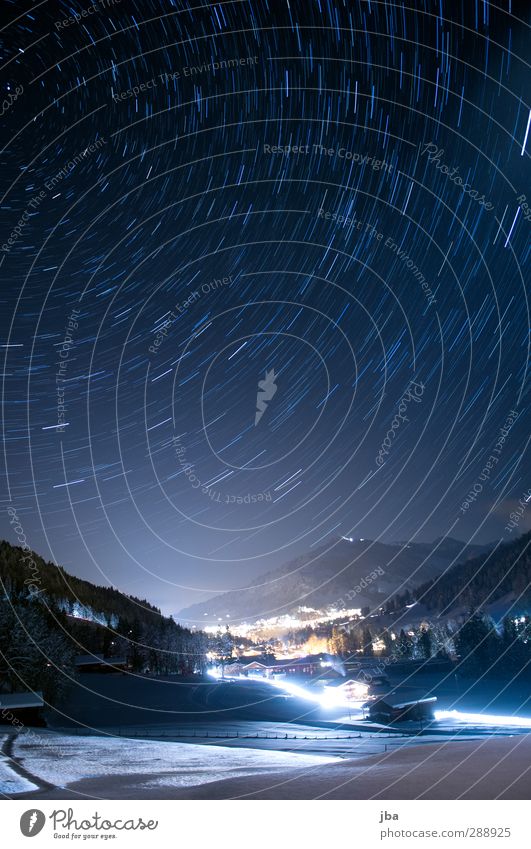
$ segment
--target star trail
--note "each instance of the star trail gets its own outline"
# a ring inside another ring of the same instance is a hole
[[[5,2],[2,30],[2,181],[0,267],[2,277],[3,505],[15,505],[30,546],[79,576],[148,598],[169,614],[221,590],[244,586],[277,565],[340,536],[386,541],[428,541],[447,535],[478,544],[501,538],[512,504],[529,485],[527,406],[529,306],[526,282],[531,215],[528,8],[525,2],[341,0],[227,0],[217,3],[104,0],[91,4]]]

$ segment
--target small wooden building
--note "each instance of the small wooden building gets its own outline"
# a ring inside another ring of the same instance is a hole
[[[365,717],[374,722],[385,724],[408,721],[423,722],[431,722],[434,718],[434,706],[437,700],[436,696],[420,696],[403,692],[397,689],[366,703],[363,707]]]
[[[44,700],[41,692],[23,692],[19,693],[6,694],[0,693],[0,724],[16,726],[45,726],[43,716]]]

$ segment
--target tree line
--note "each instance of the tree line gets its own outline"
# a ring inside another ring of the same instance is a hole
[[[423,604],[428,611],[436,611],[443,616],[457,607],[477,609],[487,604],[491,604],[507,596],[517,599],[521,609],[531,606],[531,531],[510,543],[501,545],[494,551],[455,565],[441,576],[423,584],[413,591],[397,595],[386,607],[386,612],[391,613],[401,610],[413,600]]]
[[[28,588],[22,549],[0,541],[0,693],[42,689],[46,701],[56,705],[64,698],[76,675],[75,656],[86,654],[102,654],[111,664],[113,659],[124,661],[131,671],[159,675],[204,673],[210,641],[205,633],[184,628],[146,601],[122,594],[114,588],[97,586],[70,575],[61,568],[46,562],[34,553],[32,557],[32,569],[39,572],[39,593]]]
[[[391,662],[414,660],[419,661],[435,659],[453,661],[458,671],[466,677],[477,678],[481,676],[513,677],[523,672],[531,674],[531,615],[517,616],[513,614],[506,616],[501,624],[497,624],[488,614],[480,609],[470,611],[460,620],[450,619],[444,622],[432,622],[428,620],[395,633],[391,627],[377,630],[373,629],[362,622],[347,630],[334,627],[329,643],[330,651],[344,659],[375,657],[374,643],[380,644],[379,657],[385,657]]]

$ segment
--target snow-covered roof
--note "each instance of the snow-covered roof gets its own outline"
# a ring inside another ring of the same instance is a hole
[[[22,693],[0,694],[0,708],[14,709],[21,708],[43,707],[44,703],[42,695],[42,692],[33,693],[27,692]]]
[[[379,705],[385,705],[393,709],[402,709],[419,704],[433,703],[437,701],[437,697],[423,694],[418,692],[408,690],[408,688],[398,688],[398,689],[379,696],[376,700],[369,702],[365,705],[366,708],[373,709]]]
[[[126,664],[127,660],[125,656],[121,657],[104,658],[102,654],[96,654],[92,655],[89,654],[85,655],[80,655],[75,657],[75,665],[78,667],[88,665],[100,665],[113,666]]]
[[[75,657],[75,665],[80,666],[80,665],[100,663],[104,661],[103,654],[83,654]]]
[[[438,701],[437,700],[436,696],[426,697],[417,699],[412,701],[398,702],[391,702],[393,708],[402,709],[412,705],[429,703]]]

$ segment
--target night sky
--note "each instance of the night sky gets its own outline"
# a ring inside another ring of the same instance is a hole
[[[2,182],[1,229],[3,392],[3,536],[16,543],[5,507],[15,505],[30,547],[79,576],[147,598],[170,614],[215,592],[244,585],[275,566],[341,535],[392,541],[429,541],[443,534],[483,543],[530,529],[531,508],[512,533],[505,530],[513,506],[530,487],[526,416],[529,314],[526,278],[531,217],[528,33],[525,2],[471,0],[404,3],[312,0],[207,3],[135,2],[25,3],[4,2],[2,92]]]

